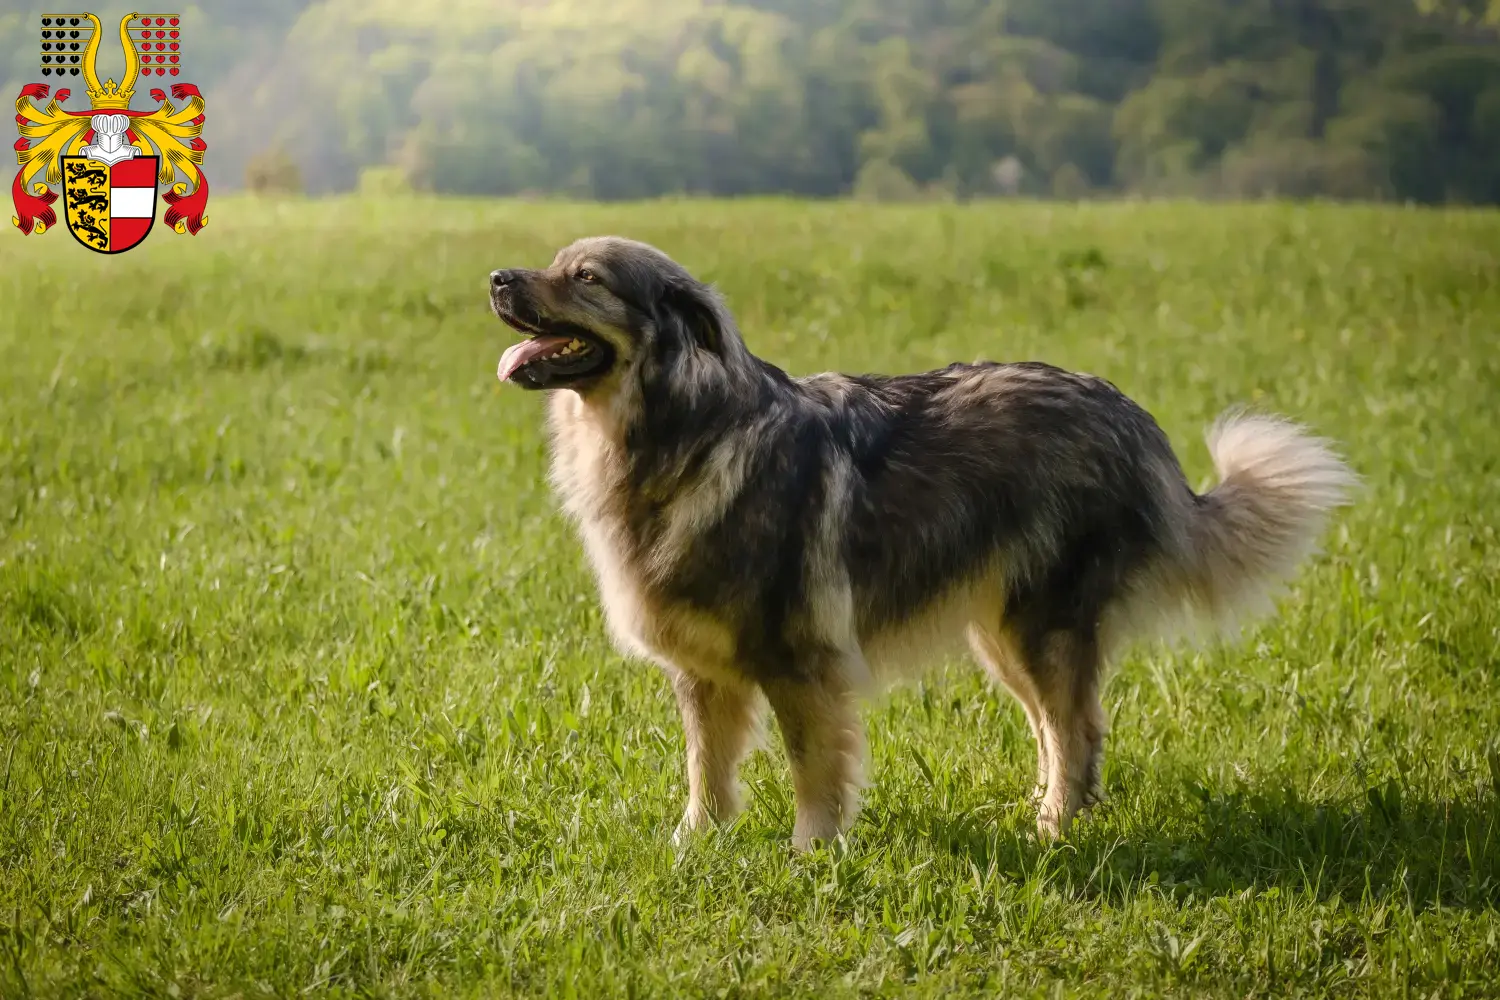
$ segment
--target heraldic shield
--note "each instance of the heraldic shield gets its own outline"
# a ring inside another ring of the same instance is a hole
[[[145,239],[154,224],[157,195],[157,174],[160,160],[158,156],[137,156],[110,163],[88,156],[65,156],[61,158],[66,226],[80,243],[100,253],[113,254],[129,250]]]

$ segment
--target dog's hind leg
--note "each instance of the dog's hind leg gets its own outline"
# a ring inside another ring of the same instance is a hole
[[[748,685],[735,686],[707,681],[682,671],[674,671],[672,680],[683,722],[686,743],[689,792],[688,804],[673,839],[680,840],[691,831],[734,818],[740,810],[738,768],[748,748],[751,735],[761,714],[762,702],[758,692]]]
[[[1031,730],[1036,747],[1037,767],[1035,783],[1032,793],[1033,800],[1040,803],[1047,791],[1049,772],[1049,761],[1042,723],[1042,712],[1039,693],[1019,654],[1007,636],[976,622],[968,626],[968,638],[973,653],[994,680],[1004,685],[1022,706]]]
[[[830,841],[850,827],[857,815],[864,760],[864,739],[853,692],[836,680],[774,680],[763,685],[779,726],[790,764],[797,806],[792,845],[802,851],[810,848],[815,840]]]
[[[1101,765],[1102,744],[1107,726],[1099,694],[1101,666],[1099,647],[1093,633],[1080,630],[1056,630],[1037,637],[1036,641],[1024,643],[1024,663],[1039,695],[1041,727],[1048,751],[1048,785],[1038,813],[1038,830],[1045,838],[1059,837],[1065,832],[1080,807],[1098,799]]]

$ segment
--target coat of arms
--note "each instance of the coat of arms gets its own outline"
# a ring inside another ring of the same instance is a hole
[[[141,244],[154,225],[158,189],[168,206],[162,220],[177,233],[197,234],[204,226],[208,184],[200,168],[206,147],[201,137],[205,105],[196,85],[165,81],[173,98],[186,102],[179,110],[160,87],[149,91],[158,106],[153,112],[129,109],[138,79],[177,77],[181,71],[180,14],[129,14],[120,20],[119,35],[126,62],[122,82],[100,81],[95,68],[102,27],[95,14],[48,14],[41,17],[41,74],[61,78],[82,76],[91,103],[88,112],[62,109],[72,91],[58,88],[43,110],[32,102],[47,98],[53,87],[47,83],[26,84],[16,102],[19,139],[15,145],[20,169],[12,185],[15,225],[26,235],[45,233],[57,223],[55,184],[62,187],[66,227],[85,246],[102,253],[119,253]]]

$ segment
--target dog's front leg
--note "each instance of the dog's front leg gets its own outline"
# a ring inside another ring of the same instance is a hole
[[[749,685],[741,687],[707,681],[680,670],[672,673],[673,685],[682,717],[686,742],[689,795],[686,809],[673,838],[679,841],[692,831],[734,818],[740,810],[738,767],[746,752],[750,736],[761,710],[760,698]]]
[[[815,840],[830,841],[851,826],[857,814],[864,759],[864,737],[852,693],[834,684],[803,681],[775,681],[764,686],[783,738],[792,773],[797,808],[792,843],[798,850],[810,849]]]

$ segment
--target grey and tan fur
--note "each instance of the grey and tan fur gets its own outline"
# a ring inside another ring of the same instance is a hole
[[[796,846],[835,837],[856,818],[864,752],[858,697],[916,665],[964,646],[1020,700],[1037,740],[1040,833],[1055,837],[1101,792],[1101,749],[1107,726],[1098,691],[1104,664],[1128,639],[1157,637],[1194,619],[1218,627],[1260,610],[1316,543],[1328,512],[1343,502],[1356,479],[1325,443],[1276,418],[1238,415],[1220,420],[1208,440],[1222,482],[1202,496],[1191,490],[1163,432],[1148,414],[1104,380],[1036,363],[963,365],[907,376],[790,376],[749,353],[720,297],[660,251],[637,242],[602,236],[573,243],[544,270],[497,270],[491,277],[491,304],[501,319],[530,337],[505,353],[499,376],[527,388],[547,389],[554,483],[593,564],[610,630],[624,651],[658,663],[671,677],[686,732],[689,796],[678,835],[733,816],[739,807],[737,770],[767,704],[778,723],[794,776]]]

